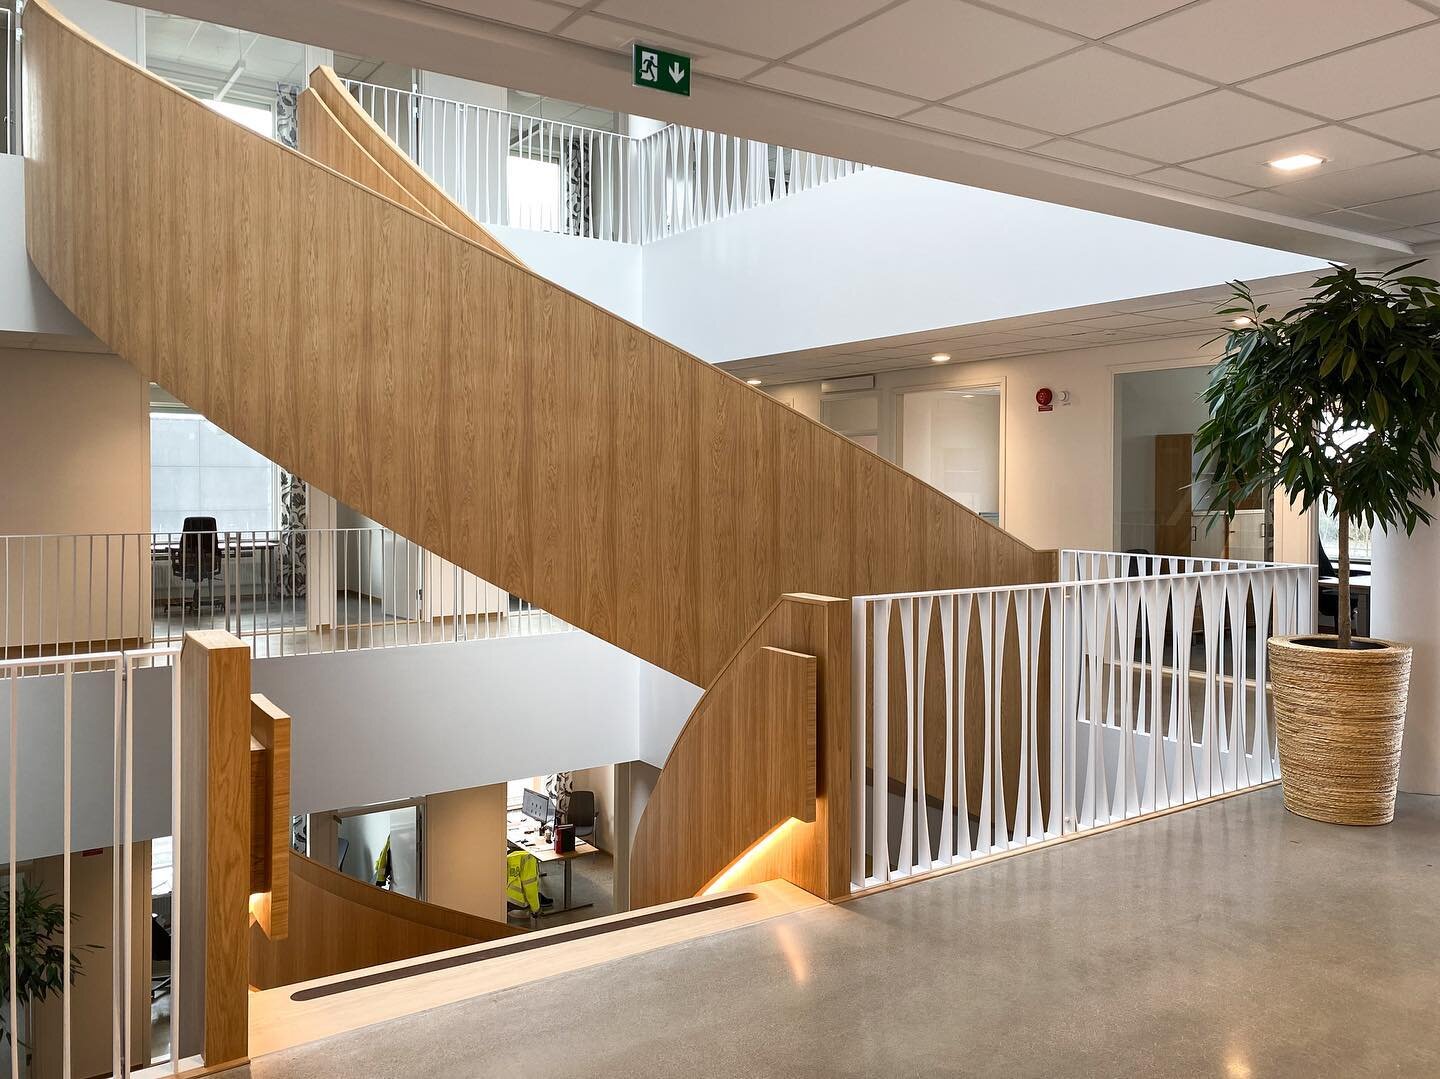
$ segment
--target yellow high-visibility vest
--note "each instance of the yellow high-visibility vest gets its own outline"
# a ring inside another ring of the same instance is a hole
[[[512,851],[507,856],[507,899],[510,903],[528,908],[533,915],[540,912],[539,863],[533,854],[525,851]]]

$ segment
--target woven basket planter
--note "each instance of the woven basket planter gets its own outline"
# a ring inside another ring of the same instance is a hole
[[[1317,637],[1271,637],[1267,646],[1284,803],[1289,811],[1321,822],[1352,825],[1388,824],[1393,818],[1412,649],[1407,645],[1371,638],[1354,638],[1362,647],[1343,651],[1309,644]]]

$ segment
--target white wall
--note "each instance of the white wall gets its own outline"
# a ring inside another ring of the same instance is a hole
[[[496,225],[487,228],[533,270],[604,309],[635,324],[651,329],[643,320],[642,248],[638,245],[563,236],[558,234]]]
[[[1218,346],[1206,349],[1206,337],[1108,346],[1058,353],[938,366],[876,374],[880,421],[880,453],[895,461],[899,453],[901,396],[906,390],[1000,386],[1002,401],[1001,525],[1037,548],[1068,547],[1111,549],[1114,543],[1114,377],[1117,372],[1209,362]],[[1049,413],[1039,413],[1033,397],[1036,389],[1069,390],[1072,402]],[[774,387],[776,397],[787,393],[800,410],[819,401],[818,384]]]
[[[386,801],[507,781],[510,777],[581,768],[636,757],[636,659],[597,639],[578,633],[256,660],[252,684],[293,716],[292,805],[296,813]]]
[[[886,170],[874,169],[649,245],[644,248],[644,326],[711,363],[1211,285],[1239,277],[1253,278],[1323,267],[1319,260]]]
[[[649,664],[640,662],[638,677],[637,724],[637,752],[631,756],[658,768],[662,767],[676,738],[703,693],[703,689]]]
[[[89,331],[48,288],[28,259],[25,238],[24,170],[25,159],[17,155],[0,154],[0,333],[37,334],[89,337]]]

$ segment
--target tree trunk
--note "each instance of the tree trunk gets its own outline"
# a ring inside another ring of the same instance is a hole
[[[1342,506],[1337,506],[1338,532],[1338,550],[1337,569],[1338,575],[1337,646],[1341,649],[1350,649],[1352,637],[1350,587],[1349,514]]]

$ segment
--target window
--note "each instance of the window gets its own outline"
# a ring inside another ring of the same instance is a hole
[[[277,466],[204,418],[189,412],[151,412],[151,529],[156,532],[181,532],[186,516],[213,516],[220,531],[265,531],[278,527]]]
[[[213,110],[269,138],[275,138],[274,114],[271,109],[229,101],[218,101],[211,100],[203,102]]]
[[[507,161],[507,185],[508,225],[550,231],[560,231],[563,224],[561,213],[561,169],[555,162],[511,154]]]

